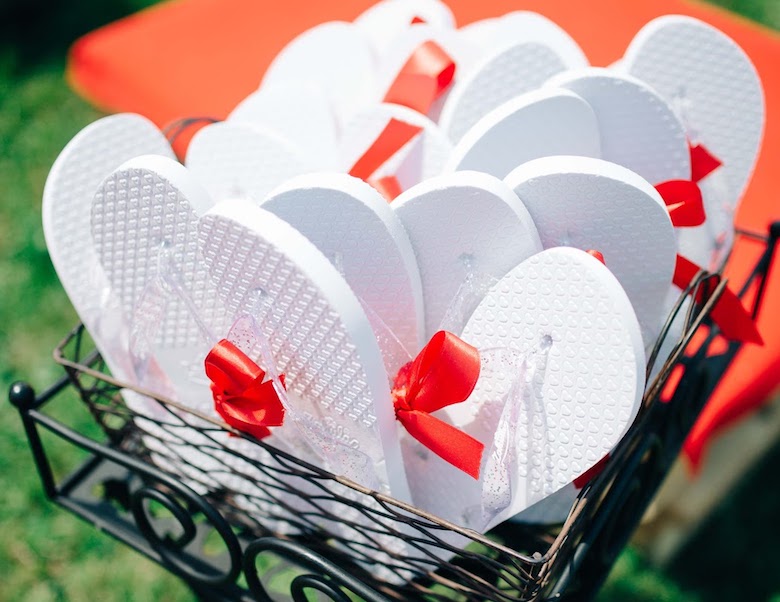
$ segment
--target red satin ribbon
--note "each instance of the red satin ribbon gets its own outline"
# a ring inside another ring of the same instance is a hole
[[[580,490],[586,486],[590,481],[600,475],[606,467],[606,465],[610,458],[610,454],[608,453],[589,469],[574,480],[573,483],[576,489]]]
[[[692,181],[696,183],[700,181],[716,169],[722,166],[722,162],[714,155],[702,144],[691,144],[689,141],[689,147],[692,170]]]
[[[705,213],[702,194],[699,187],[694,181],[686,180],[670,180],[654,186],[664,201],[668,209],[674,227],[693,227],[701,225],[705,222]]]
[[[402,188],[400,183],[395,176],[385,176],[380,178],[372,178],[368,180],[368,183],[378,191],[389,202],[391,202],[402,193]]]
[[[271,380],[265,381],[265,372],[230,341],[223,339],[210,351],[205,360],[206,375],[212,381],[211,388],[217,412],[227,424],[260,439],[271,435],[269,427],[282,425],[286,413]]]
[[[600,251],[592,249],[590,249],[585,252],[590,255],[599,261],[603,264],[606,265],[605,259],[603,255]]]
[[[369,181],[376,170],[418,134],[423,128],[392,118],[375,141],[358,160],[349,171],[350,175],[364,180]]]
[[[433,104],[453,83],[456,66],[453,60],[438,44],[429,40],[420,45],[413,53],[401,69],[385,95],[383,102],[403,105],[423,114],[427,114]],[[384,163],[421,132],[423,128],[394,119],[391,120],[368,150],[359,158],[348,173],[373,184],[372,176]],[[378,188],[390,202],[401,190],[399,185],[396,195],[389,197],[384,190]]]
[[[429,414],[444,407],[465,401],[474,389],[480,373],[480,359],[478,350],[451,333],[439,330],[414,360],[401,368],[395,380],[392,392],[396,418],[414,438],[443,459],[477,480],[479,476],[484,444],[464,432]]]
[[[763,340],[754,321],[742,304],[738,296],[727,287],[711,312],[712,321],[719,326],[722,335],[728,339],[758,344],[763,344]],[[684,291],[697,275],[701,268],[686,258],[678,255],[672,283]]]
[[[456,67],[452,58],[434,41],[429,40],[420,45],[411,55],[400,71],[384,97],[384,102],[403,105],[423,114],[427,114],[433,104],[449,87],[453,83]]]
[[[655,187],[667,205],[672,222],[675,227],[694,227],[703,224],[706,218],[701,190],[698,185],[699,181],[721,166],[722,162],[713,155],[701,144],[693,145],[689,143],[692,168],[692,180],[669,180]],[[722,335],[727,339],[759,344],[763,344],[763,340],[754,321],[742,304],[738,296],[727,288],[712,310],[711,315],[712,319],[719,327]],[[702,268],[678,254],[672,282],[682,290],[686,289]]]

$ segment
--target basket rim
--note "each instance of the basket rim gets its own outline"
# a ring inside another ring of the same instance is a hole
[[[85,358],[81,359],[81,336],[90,333],[80,321],[58,344],[53,351],[53,360],[65,369],[72,381],[81,373],[119,389],[126,389],[155,400],[168,408],[191,415],[235,436],[257,445],[326,479],[337,483],[372,498],[383,507],[390,506],[508,556],[532,567],[545,567],[556,557],[579,521],[585,516],[589,501],[600,496],[589,494],[601,491],[611,482],[620,463],[616,461],[607,462],[602,472],[583,487],[557,535],[544,553],[536,552],[531,555],[517,551],[474,530],[463,527],[397,499],[330,472],[232,427],[221,421],[144,387],[133,385],[92,367],[101,357],[97,349],[90,350]],[[720,273],[713,273],[702,269],[681,294],[662,328],[646,366],[648,376],[657,357],[657,352],[668,333],[671,325],[678,315],[687,296],[691,295],[694,300],[687,310],[683,332],[663,366],[651,383],[647,383],[638,415],[610,455],[611,459],[619,458],[631,451],[641,430],[640,426],[648,409],[659,397],[674,367],[683,355],[686,348],[725,290],[728,282]],[[80,360],[68,359],[66,349],[75,339],[77,344],[76,354]],[[702,287],[706,298],[702,303],[697,298]],[[713,288],[708,282],[713,279],[717,282]]]

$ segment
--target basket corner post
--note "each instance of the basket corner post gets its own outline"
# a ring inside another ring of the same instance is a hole
[[[15,381],[9,388],[8,395],[8,399],[11,404],[21,412],[27,411],[33,408],[36,403],[36,394],[34,389],[27,381]]]

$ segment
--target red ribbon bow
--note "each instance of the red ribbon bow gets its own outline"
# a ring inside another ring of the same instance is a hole
[[[439,330],[414,360],[403,366],[396,377],[392,392],[396,418],[414,438],[443,459],[474,478],[478,478],[485,444],[430,414],[444,407],[465,401],[474,389],[480,373],[480,359],[478,350],[451,333]]]
[[[426,115],[435,101],[444,94],[453,82],[456,66],[453,60],[438,44],[429,40],[420,45],[412,54],[400,71],[384,97],[383,102],[402,105]],[[372,179],[373,174],[389,159],[421,132],[423,128],[392,118],[375,141],[349,171],[350,175],[364,180],[376,187],[388,201],[392,201],[401,191],[400,185],[393,176],[377,179]],[[389,177],[396,181],[390,183]]]
[[[692,174],[691,180],[670,180],[654,186],[665,202],[669,210],[670,216],[675,227],[694,227],[703,224],[706,219],[701,190],[698,185],[700,181],[722,165],[721,161],[716,157],[702,144],[694,145],[688,142]]]
[[[211,387],[216,411],[228,425],[259,439],[269,436],[271,432],[268,427],[283,425],[285,410],[271,380],[264,381],[266,375],[264,371],[230,341],[223,339],[210,351],[205,360],[205,370],[208,377],[212,382]]]
[[[703,205],[703,198],[698,182],[723,164],[701,144],[695,145],[689,144],[692,168],[692,180],[671,180],[654,186],[667,205],[673,226],[678,227],[695,227],[704,224],[706,216]],[[712,310],[711,316],[726,339],[762,344],[763,340],[754,321],[742,304],[738,296],[727,288]],[[683,290],[687,288],[702,268],[678,254],[672,283]]]
[[[696,182],[689,180],[670,180],[654,186],[666,204],[673,226],[678,227],[695,227],[703,224],[706,218],[701,190]]]
[[[713,321],[720,329],[722,335],[727,339],[759,344],[763,344],[763,340],[754,321],[742,304],[738,296],[727,287],[710,314]],[[676,266],[672,282],[679,288],[685,290],[697,275],[701,268],[681,255],[677,255]]]
[[[702,144],[692,144],[688,142],[692,169],[692,181],[697,183],[723,164],[721,160],[714,155]]]

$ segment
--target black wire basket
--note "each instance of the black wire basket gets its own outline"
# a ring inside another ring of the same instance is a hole
[[[582,488],[564,524],[544,527],[507,522],[484,535],[460,527],[316,467],[175,402],[115,380],[107,372],[101,357],[92,347],[82,325],[74,329],[53,354],[68,374],[59,382],[37,397],[30,385],[15,383],[9,397],[20,413],[47,497],[177,574],[204,600],[353,600],[488,601],[585,600],[595,595],[617,556],[627,542],[674,461],[694,421],[741,345],[712,346],[719,333],[707,317],[727,284],[719,275],[702,272],[689,286],[684,332],[645,394],[640,414],[598,475]],[[757,317],[780,229],[775,223],[768,236],[739,232],[762,246],[757,265],[739,293]],[[41,436],[44,431],[88,453],[88,459],[65,479],[56,479]],[[99,427],[100,436],[90,436],[52,417],[48,410],[67,401],[67,389],[75,390]],[[152,417],[132,410],[128,395],[145,399],[160,410]],[[684,294],[657,343],[657,352],[677,312],[682,312]],[[688,345],[697,331],[704,342],[692,352]],[[224,486],[233,477],[236,487]]]

